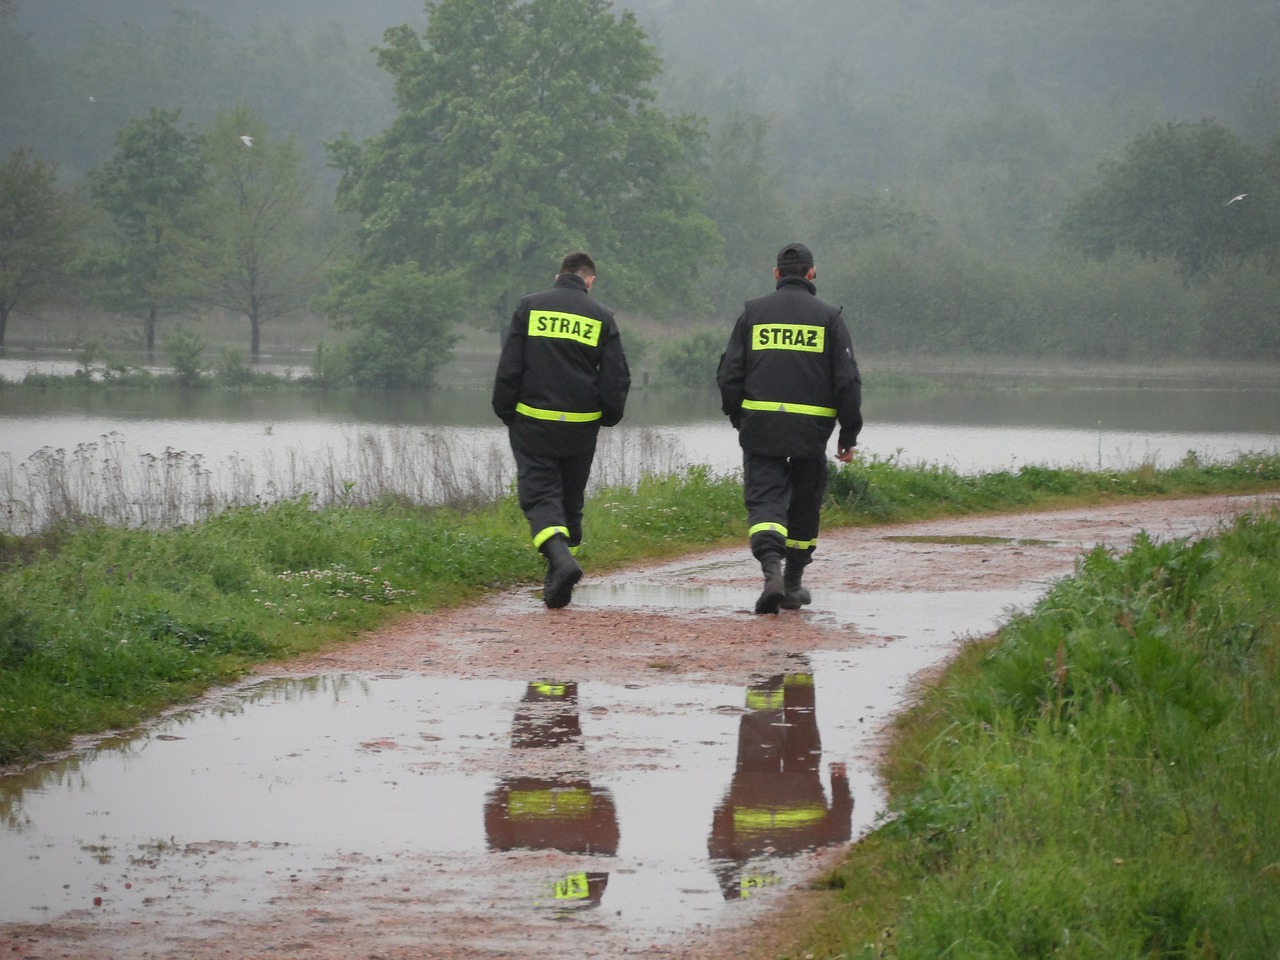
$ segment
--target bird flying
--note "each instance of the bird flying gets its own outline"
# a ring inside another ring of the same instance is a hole
[[[254,143],[254,137],[246,135],[242,135],[240,138],[241,142],[247,147],[252,147]]]
[[[1241,193],[1228,201],[1226,205],[1229,206],[1232,204],[1245,198],[1250,194],[1246,193]]]

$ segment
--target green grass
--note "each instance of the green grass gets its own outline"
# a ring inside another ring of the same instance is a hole
[[[401,613],[461,605],[490,591],[541,578],[542,560],[528,545],[527,528],[512,495],[470,510],[399,503],[317,506],[307,498],[223,511],[208,520],[172,529],[130,529],[82,519],[27,537],[0,535],[0,763],[25,763],[67,746],[74,736],[125,727],[241,675],[252,665],[347,641]],[[1273,489],[1280,484],[1280,457],[1245,457],[1227,464],[1188,462],[1165,472],[1149,468],[1118,474],[1024,468],[1014,473],[963,476],[945,469],[871,460],[833,472],[825,523],[829,526],[1180,493]],[[596,571],[746,540],[739,481],[696,468],[674,475],[642,479],[632,488],[600,492],[588,505],[585,565]]]
[[[853,848],[845,864],[826,880],[836,899],[826,921],[797,955],[818,957],[973,958],[1272,958],[1280,952],[1280,610],[1280,513],[1245,518],[1210,540],[1156,544],[1141,536],[1124,556],[1099,548],[1081,560],[1074,577],[1059,584],[1033,610],[1007,624],[993,640],[973,644],[900,722],[884,771],[893,797],[889,822]]]

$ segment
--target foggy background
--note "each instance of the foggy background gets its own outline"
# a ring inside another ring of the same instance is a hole
[[[1100,164],[1154,125],[1210,121],[1270,159],[1273,188],[1280,180],[1280,7],[1274,0],[894,0],[798,0],[784,4],[759,0],[628,0],[613,7],[633,11],[664,64],[656,88],[660,109],[705,117],[711,174],[707,209],[726,239],[725,263],[706,278],[709,297],[720,314],[756,291],[772,251],[785,236],[803,236],[817,247],[826,292],[850,302],[886,271],[859,246],[879,230],[970,286],[955,293],[951,280],[931,279],[955,301],[1007,301],[1048,263],[1057,263],[1064,211],[1095,179]],[[184,120],[202,126],[220,109],[247,103],[274,132],[295,134],[307,169],[330,199],[338,176],[326,167],[324,143],[346,132],[358,143],[384,130],[396,115],[390,81],[371,52],[389,26],[427,22],[420,0],[187,0],[0,0],[0,144],[0,157],[23,145],[59,167],[60,182],[69,185],[110,158],[117,130],[154,107],[182,107]],[[1275,287],[1253,294],[1251,327],[1266,353],[1280,357],[1280,338],[1274,332]],[[715,164],[748,153],[761,165],[763,185],[730,183]],[[965,335],[978,351],[1003,342],[1001,319],[988,335]],[[917,341],[869,330],[863,339],[903,348]],[[875,310],[919,310],[881,290]],[[1153,284],[1171,301],[1175,280],[1134,280],[1138,266],[1122,282]],[[1186,347],[1223,337],[1199,329],[1178,341]],[[1150,323],[1133,337],[1167,340]],[[1120,297],[1149,303],[1152,293],[1131,289]],[[995,311],[1026,315],[1022,298]],[[1259,347],[1238,339],[1237,349],[1257,358]],[[960,304],[933,326],[954,324]],[[1095,275],[1079,283],[1093,291],[1100,283]]]

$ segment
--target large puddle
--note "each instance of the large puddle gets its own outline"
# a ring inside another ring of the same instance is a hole
[[[1030,592],[862,593],[821,613],[882,639],[850,650],[791,654],[784,670],[738,687],[637,678],[636,683],[581,682],[571,675],[482,680],[399,673],[347,673],[254,682],[160,722],[134,738],[109,742],[0,782],[0,922],[48,922],[69,917],[101,924],[192,924],[333,898],[423,912],[456,910],[461,902],[510,916],[587,917],[617,933],[652,939],[719,922],[745,900],[758,902],[806,875],[811,851],[855,837],[874,825],[882,807],[871,764],[871,739],[900,707],[913,676],[953,651],[957,635],[986,633],[1013,608],[1035,599]],[[580,589],[581,604],[697,609],[743,606],[742,591],[615,583]]]

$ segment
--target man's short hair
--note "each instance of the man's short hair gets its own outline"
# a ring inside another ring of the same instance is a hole
[[[805,276],[814,266],[814,258],[808,247],[803,244],[797,242],[787,244],[778,252],[776,264],[780,276]]]
[[[596,266],[593,259],[588,253],[581,251],[576,251],[565,256],[560,267],[559,274],[576,274],[582,276],[595,276]]]

